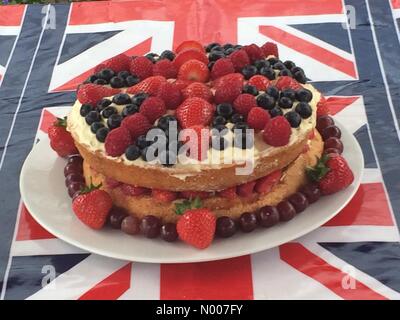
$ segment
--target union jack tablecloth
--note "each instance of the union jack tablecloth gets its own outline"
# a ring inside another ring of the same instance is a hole
[[[140,1],[80,3],[50,6],[0,6],[0,277],[1,299],[299,299],[398,299],[400,295],[400,251],[398,222],[400,218],[400,132],[399,128],[400,112],[400,67],[399,0],[267,0],[263,1],[241,0],[167,0],[163,1]],[[89,75],[95,65],[119,53],[140,54],[168,49],[187,38],[207,43],[213,41],[263,44],[270,40],[278,43],[281,55],[303,66],[314,85],[331,98],[334,115],[352,131],[362,147],[365,159],[365,174],[360,188],[351,202],[341,213],[323,226],[304,237],[276,248],[249,256],[215,262],[174,265],[133,263],[105,258],[75,248],[54,237],[35,222],[20,200],[18,182],[21,165],[35,141],[43,136],[55,115],[64,115],[75,98],[74,87]]]

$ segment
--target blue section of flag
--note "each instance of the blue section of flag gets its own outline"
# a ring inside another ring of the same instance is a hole
[[[16,38],[16,36],[10,36],[0,35],[0,65],[6,66],[10,54],[14,43]]]
[[[368,132],[368,128],[367,125],[364,125],[355,132],[354,135],[359,143],[362,149],[364,158],[365,168],[377,168],[377,166],[371,143]]]

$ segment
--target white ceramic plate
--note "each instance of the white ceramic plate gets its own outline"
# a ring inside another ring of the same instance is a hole
[[[104,256],[126,260],[154,263],[184,263],[216,260],[234,257],[257,252],[277,246],[295,239],[306,234],[322,225],[338,213],[350,200],[357,190],[361,180],[364,163],[361,149],[355,138],[342,126],[338,124],[342,131],[342,138],[345,148],[344,155],[355,175],[354,183],[346,189],[331,196],[323,197],[289,222],[281,223],[269,229],[257,229],[251,233],[245,234],[239,232],[229,239],[216,239],[208,249],[198,250],[181,242],[171,243],[165,242],[161,239],[148,239],[142,236],[129,236],[118,230],[105,229],[100,231],[94,231],[82,224],[75,216],[71,208],[71,200],[68,195],[64,182],[63,170],[66,161],[56,156],[49,146],[49,141],[45,139],[36,144],[28,156],[23,166],[20,177],[20,191],[25,204],[32,215],[44,228],[59,238],[79,248]]]

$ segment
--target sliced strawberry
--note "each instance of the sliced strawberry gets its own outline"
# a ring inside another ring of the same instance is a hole
[[[160,202],[167,203],[171,202],[177,199],[178,193],[173,191],[164,190],[158,189],[153,189],[151,194],[154,199]]]
[[[179,71],[180,67],[186,62],[190,60],[197,60],[202,62],[207,65],[208,63],[208,59],[206,55],[202,52],[199,52],[198,50],[188,49],[190,50],[181,51],[175,58],[173,62]]]
[[[179,53],[183,51],[193,49],[191,50],[196,50],[203,53],[205,52],[204,48],[201,43],[198,42],[193,40],[186,40],[188,41],[184,41],[179,45],[178,46],[175,51],[177,53]]]
[[[245,183],[238,186],[237,189],[237,194],[241,197],[248,197],[252,195],[253,193],[254,188],[256,184],[256,181],[252,181]]]
[[[118,188],[127,196],[138,196],[148,194],[150,191],[150,189],[142,187],[135,186],[128,184],[123,184]]]
[[[185,80],[203,82],[207,82],[209,78],[210,73],[208,68],[206,64],[200,61],[196,60],[189,60],[180,66],[178,74],[178,79]]]
[[[77,91],[77,97],[80,103],[85,104],[90,104],[94,107],[102,98],[111,96],[116,94],[120,92],[120,90],[106,87],[104,86],[90,83],[88,84],[84,84],[80,85]]]
[[[238,196],[237,193],[237,188],[235,185],[234,187],[228,188],[224,190],[218,192],[218,195],[224,198],[230,199],[230,200],[234,199]]]
[[[278,170],[264,177],[257,180],[255,187],[255,191],[258,193],[266,193],[270,192],[273,187],[280,181],[282,174],[281,170]]]

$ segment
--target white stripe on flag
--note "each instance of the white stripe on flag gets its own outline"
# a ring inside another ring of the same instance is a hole
[[[367,123],[367,117],[366,117],[364,101],[361,95],[359,98],[336,114],[335,113],[334,118],[339,120],[350,132],[354,133],[361,127]]]
[[[251,255],[252,263],[253,291],[254,299],[306,299],[322,299],[326,300],[337,299],[341,299],[340,297],[320,283],[302,273],[289,265],[280,259],[279,247]]]
[[[20,31],[21,27],[19,26],[0,26],[0,35],[3,36],[11,36],[18,35]]]
[[[41,239],[39,240],[32,240],[16,241],[12,244],[11,251],[11,256],[31,256],[32,254],[37,255],[53,255],[68,254],[72,254],[87,253],[83,250],[68,244],[60,239]]]
[[[361,183],[376,183],[381,182],[383,181],[381,173],[379,169],[377,168],[364,168],[364,172]]]

